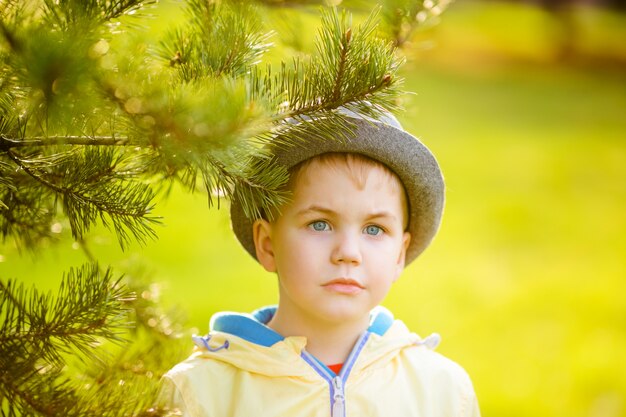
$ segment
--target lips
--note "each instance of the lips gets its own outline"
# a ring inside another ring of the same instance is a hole
[[[340,278],[329,281],[323,284],[321,286],[330,291],[342,294],[351,295],[359,293],[366,288],[362,284],[355,280],[347,278]]]

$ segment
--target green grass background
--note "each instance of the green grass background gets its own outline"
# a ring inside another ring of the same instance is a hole
[[[451,6],[438,26],[420,35],[403,70],[408,91],[417,92],[406,101],[407,112],[399,116],[405,127],[428,144],[440,161],[447,183],[447,204],[442,228],[430,249],[407,269],[384,303],[420,335],[438,332],[444,339],[438,350],[462,364],[472,376],[484,416],[607,417],[626,416],[626,164],[626,18],[612,13],[590,9],[577,10],[575,47],[583,58],[568,63],[558,62],[554,18],[537,8],[512,4],[459,1]],[[112,235],[98,229],[87,240],[100,263],[113,265],[120,272],[143,270],[159,284],[164,302],[185,311],[189,325],[204,333],[212,313],[222,310],[247,311],[276,301],[276,278],[266,273],[242,250],[230,232],[226,206],[219,210],[207,210],[206,197],[177,191],[157,205],[157,214],[164,216],[164,226],[157,229],[159,240],[121,254]],[[44,289],[55,289],[64,271],[87,260],[80,249],[74,249],[65,229],[58,243],[33,254],[21,253],[9,241],[0,246],[0,278],[16,278]]]

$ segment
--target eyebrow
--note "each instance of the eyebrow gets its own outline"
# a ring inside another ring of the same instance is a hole
[[[312,213],[321,213],[327,215],[334,215],[338,214],[335,211],[325,207],[317,205],[312,205],[296,212],[296,216],[301,216],[306,215]],[[367,219],[386,218],[393,220],[397,219],[397,216],[386,210],[382,210],[367,214]]]
[[[296,214],[298,216],[306,215],[310,213],[336,214],[336,212],[330,209],[326,208],[322,206],[314,205],[310,206],[297,211]]]

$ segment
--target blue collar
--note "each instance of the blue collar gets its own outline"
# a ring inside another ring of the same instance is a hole
[[[269,347],[285,338],[281,335],[265,325],[271,320],[275,313],[277,308],[276,306],[267,306],[259,309],[250,314],[242,314],[226,312],[216,314],[211,318],[210,329],[231,334],[258,345]],[[367,331],[382,336],[387,331],[394,321],[393,315],[384,307],[379,306],[371,311],[370,316],[371,318],[370,325]]]

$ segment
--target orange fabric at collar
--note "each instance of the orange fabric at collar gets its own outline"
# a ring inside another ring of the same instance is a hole
[[[339,363],[341,364],[327,365],[327,367],[337,375],[339,374],[343,365],[343,363]]]

